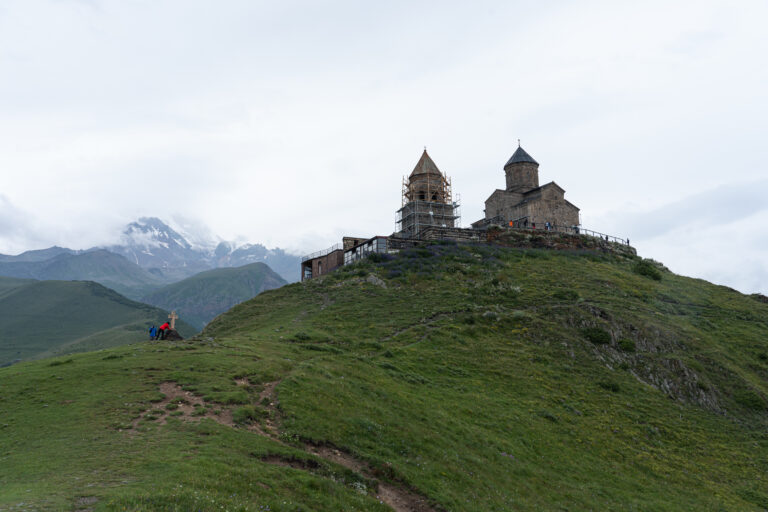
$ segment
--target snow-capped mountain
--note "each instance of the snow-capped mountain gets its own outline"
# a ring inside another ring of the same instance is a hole
[[[127,225],[120,239],[120,244],[104,247],[109,251],[119,254],[155,274],[174,281],[208,269],[223,267],[236,267],[257,262],[264,262],[290,283],[299,280],[299,257],[288,253],[279,248],[269,249],[260,244],[247,244],[241,245],[216,238],[199,228],[193,236],[186,228],[186,236],[158,218],[144,217]]]
[[[181,235],[159,219],[155,218],[142,218],[127,225],[121,237],[119,245],[110,246],[106,248],[127,258],[142,267],[147,268],[168,269],[199,261],[205,258],[203,253],[194,250],[189,242]]]

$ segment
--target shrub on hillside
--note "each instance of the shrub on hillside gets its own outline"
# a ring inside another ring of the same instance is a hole
[[[579,300],[579,295],[576,291],[572,290],[558,290],[553,293],[553,298],[557,300],[573,302]]]
[[[402,255],[407,258],[430,258],[434,256],[433,252],[428,249],[424,247],[413,247],[402,251]]]
[[[520,310],[516,310],[511,313],[511,319],[515,322],[520,323],[524,323],[530,321],[531,319],[530,315],[524,311]]]
[[[368,260],[374,263],[380,263],[392,260],[394,257],[393,255],[385,253],[370,253],[368,256]]]
[[[238,424],[244,424],[249,423],[258,419],[266,415],[265,411],[261,409],[257,410],[254,406],[246,405],[238,408],[233,411],[233,421]]]
[[[595,344],[606,344],[610,343],[611,339],[610,333],[603,329],[599,327],[590,327],[581,330],[584,337],[590,341]]]
[[[635,273],[658,281],[662,279],[662,275],[659,269],[655,266],[651,260],[643,259],[638,261],[635,265],[633,269]]]
[[[248,394],[244,391],[240,390],[235,392],[223,393],[219,393],[215,398],[209,401],[213,401],[229,405],[244,404],[248,403],[249,399]]]
[[[558,423],[559,421],[558,417],[554,414],[551,412],[547,410],[542,410],[538,412],[538,415],[543,418],[554,423]]]
[[[751,410],[758,411],[766,410],[767,407],[766,402],[760,395],[753,391],[748,389],[745,389],[735,393],[734,397],[735,401],[744,407]]]
[[[600,381],[599,383],[598,381],[598,386],[608,391],[613,392],[618,392],[620,391],[620,387],[618,383],[610,381]]]
[[[635,352],[636,346],[634,341],[627,338],[623,338],[618,341],[619,348],[625,352]]]
[[[51,367],[63,365],[66,364],[73,363],[73,359],[69,358],[71,359],[61,360],[55,360],[47,365]]]

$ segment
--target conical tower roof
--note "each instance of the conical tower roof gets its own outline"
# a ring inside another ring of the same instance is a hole
[[[539,165],[537,161],[531,157],[528,153],[519,146],[517,149],[505,165],[504,168],[512,164],[521,163],[531,163]]]
[[[412,177],[416,175],[427,174],[433,174],[442,176],[440,171],[434,162],[430,157],[425,149],[421,157],[416,165],[413,170],[410,176]]]

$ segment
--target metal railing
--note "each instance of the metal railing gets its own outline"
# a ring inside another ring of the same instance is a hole
[[[629,239],[625,239],[615,236],[607,234],[584,228],[580,226],[563,226],[551,225],[548,227],[545,225],[534,228],[531,226],[503,226],[504,228],[524,231],[543,232],[556,232],[574,235],[584,235],[599,238],[606,241],[617,243],[624,245],[629,245]]]
[[[629,239],[623,239],[619,237],[614,236],[583,228],[577,228],[578,230],[577,234],[582,234],[599,238],[624,245],[629,245]]]
[[[307,261],[313,259],[320,257],[325,256],[335,251],[343,249],[343,243],[338,243],[324,250],[319,251],[303,256],[301,260],[302,263]]]

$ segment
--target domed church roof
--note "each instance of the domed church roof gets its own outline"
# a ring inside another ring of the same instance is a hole
[[[539,165],[537,161],[530,156],[522,147],[518,147],[517,149],[505,165],[504,168],[512,164],[521,163],[531,163]]]

